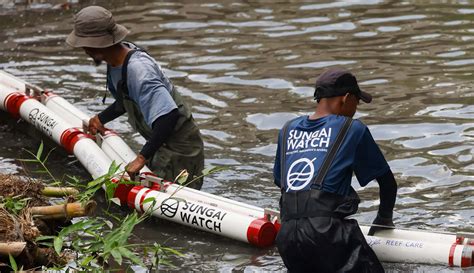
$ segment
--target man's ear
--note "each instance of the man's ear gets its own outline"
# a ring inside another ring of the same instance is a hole
[[[343,97],[341,101],[341,105],[345,104],[348,99],[350,95],[350,93],[346,93]]]

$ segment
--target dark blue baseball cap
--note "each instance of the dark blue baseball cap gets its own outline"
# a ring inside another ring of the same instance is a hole
[[[372,96],[366,92],[362,91],[359,87],[356,78],[353,74],[346,70],[341,68],[331,68],[322,73],[318,78],[316,82],[315,90],[314,95],[315,100],[318,100],[322,98],[328,98],[332,97],[343,96],[348,93],[354,94],[364,102],[369,103],[372,101]]]

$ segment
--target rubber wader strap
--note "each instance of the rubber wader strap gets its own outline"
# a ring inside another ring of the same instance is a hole
[[[283,190],[286,183],[285,173],[286,155],[287,144],[286,137],[288,130],[288,128],[293,119],[286,122],[282,129],[282,138],[280,154],[280,186],[282,190]]]
[[[328,153],[322,164],[317,176],[314,179],[312,184],[317,186],[321,189],[324,180],[330,167],[331,166],[338,151],[341,145],[347,134],[348,130],[353,122],[352,118],[345,117],[345,120],[343,125],[337,136],[335,141]]]
[[[131,49],[127,54],[122,65],[122,79],[121,77],[122,83],[125,87],[127,83],[127,69],[129,61],[131,57],[135,52],[139,51],[139,49]],[[128,92],[128,88],[122,88],[122,91],[126,93],[124,94],[128,97],[129,96]]]
[[[141,48],[130,42],[126,42],[129,43],[136,47],[135,49],[131,49],[127,54],[122,65],[122,78],[123,84],[127,85],[126,84],[127,80],[127,69],[129,61],[131,57],[134,53],[138,51],[146,53],[148,55],[149,55],[148,52]],[[127,96],[129,95],[128,92],[128,88],[124,88],[124,92],[125,91]]]
[[[106,99],[108,90],[109,89],[108,85],[109,87],[109,65],[107,65],[106,76],[106,83],[105,88],[104,95],[102,99],[102,104],[105,104]]]

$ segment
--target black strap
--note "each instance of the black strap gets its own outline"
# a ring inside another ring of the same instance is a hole
[[[135,52],[140,51],[139,49],[131,49],[127,54],[122,65],[122,79],[121,77],[122,85],[125,87],[127,86],[127,69],[129,61],[131,57]],[[124,88],[123,87],[123,92],[125,92],[125,95],[128,96],[128,88]],[[118,93],[118,90],[117,91]]]
[[[126,43],[130,44],[136,48],[131,49],[127,54],[122,65],[122,80],[124,85],[126,86],[127,78],[127,70],[129,61],[131,57],[134,53],[138,51],[143,52],[150,56],[151,57],[149,53],[145,50],[132,43],[127,41]],[[128,97],[128,89],[124,87],[126,94]]]
[[[106,83],[105,88],[104,95],[102,99],[102,104],[106,104],[105,103],[108,91],[109,87],[108,89],[109,81],[109,66],[107,63],[106,79]]]
[[[291,119],[285,123],[282,129],[282,142],[280,153],[280,186],[282,190],[284,189],[284,185],[286,184],[285,172],[286,156],[287,142],[286,137],[288,130],[288,128],[291,123],[294,119]]]
[[[119,100],[123,100],[123,97],[120,90],[119,91],[120,87],[119,85],[121,84],[125,87],[127,86],[127,70],[129,61],[131,57],[136,51],[140,51],[144,52],[149,55],[147,51],[139,47],[132,43],[127,41],[127,42],[124,41],[124,42],[130,44],[136,48],[130,50],[127,54],[125,59],[122,65],[122,77],[120,82],[119,80],[119,84],[117,87],[117,91],[116,89],[117,95]],[[109,69],[109,65],[107,65],[106,90],[104,96],[101,103],[105,104],[108,89]],[[125,93],[125,97],[129,96],[128,92],[128,88],[127,88],[122,88]]]
[[[337,136],[337,137],[334,143],[331,147],[320,168],[317,176],[313,180],[312,185],[317,185],[321,190],[324,179],[326,176],[329,169],[332,164],[337,153],[341,145],[347,134],[348,130],[353,122],[352,118],[345,117],[345,120],[343,125]]]

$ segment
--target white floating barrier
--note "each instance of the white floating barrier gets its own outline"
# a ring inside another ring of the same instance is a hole
[[[273,224],[263,219],[258,219],[235,212],[222,209],[219,207],[210,206],[190,200],[180,201],[180,192],[172,193],[165,193],[141,186],[137,186],[132,189],[129,194],[128,199],[129,206],[141,211],[151,210],[154,216],[206,231],[224,236],[261,247],[269,246],[273,244],[276,234],[276,230]]]
[[[67,151],[75,155],[81,163],[89,172],[93,178],[100,177],[108,171],[111,161],[105,153],[96,145],[95,141],[91,139],[89,135],[85,134],[76,128],[70,128],[69,124],[60,117],[37,100],[19,92],[9,91],[5,91],[6,89],[0,88],[0,99],[3,99],[2,104],[2,108],[16,117],[20,117],[35,127],[44,134],[61,146]]]
[[[89,121],[89,116],[84,113],[72,104],[63,98],[51,92],[44,92],[41,97],[43,104],[48,108],[60,116],[66,121],[73,127],[80,128],[82,129],[84,121]]]
[[[387,262],[412,263],[439,264],[443,264],[451,266],[464,267],[468,267],[473,265],[473,248],[469,245],[461,245],[454,243],[435,243],[424,240],[408,240],[387,238],[376,236],[365,236],[367,242],[374,251],[379,259],[379,260]]]
[[[27,88],[26,85],[28,84],[22,80],[10,74],[0,70],[0,81],[1,87],[7,91],[12,91],[25,92]],[[5,99],[0,97],[0,101],[5,101],[3,100]],[[1,108],[4,110],[6,109]]]
[[[418,230],[394,229],[379,230],[375,235],[379,237],[394,239],[411,240],[426,241],[431,243],[462,244],[474,245],[474,240],[466,237],[461,234],[437,233]],[[364,235],[367,235],[370,229],[370,226],[359,225]]]

